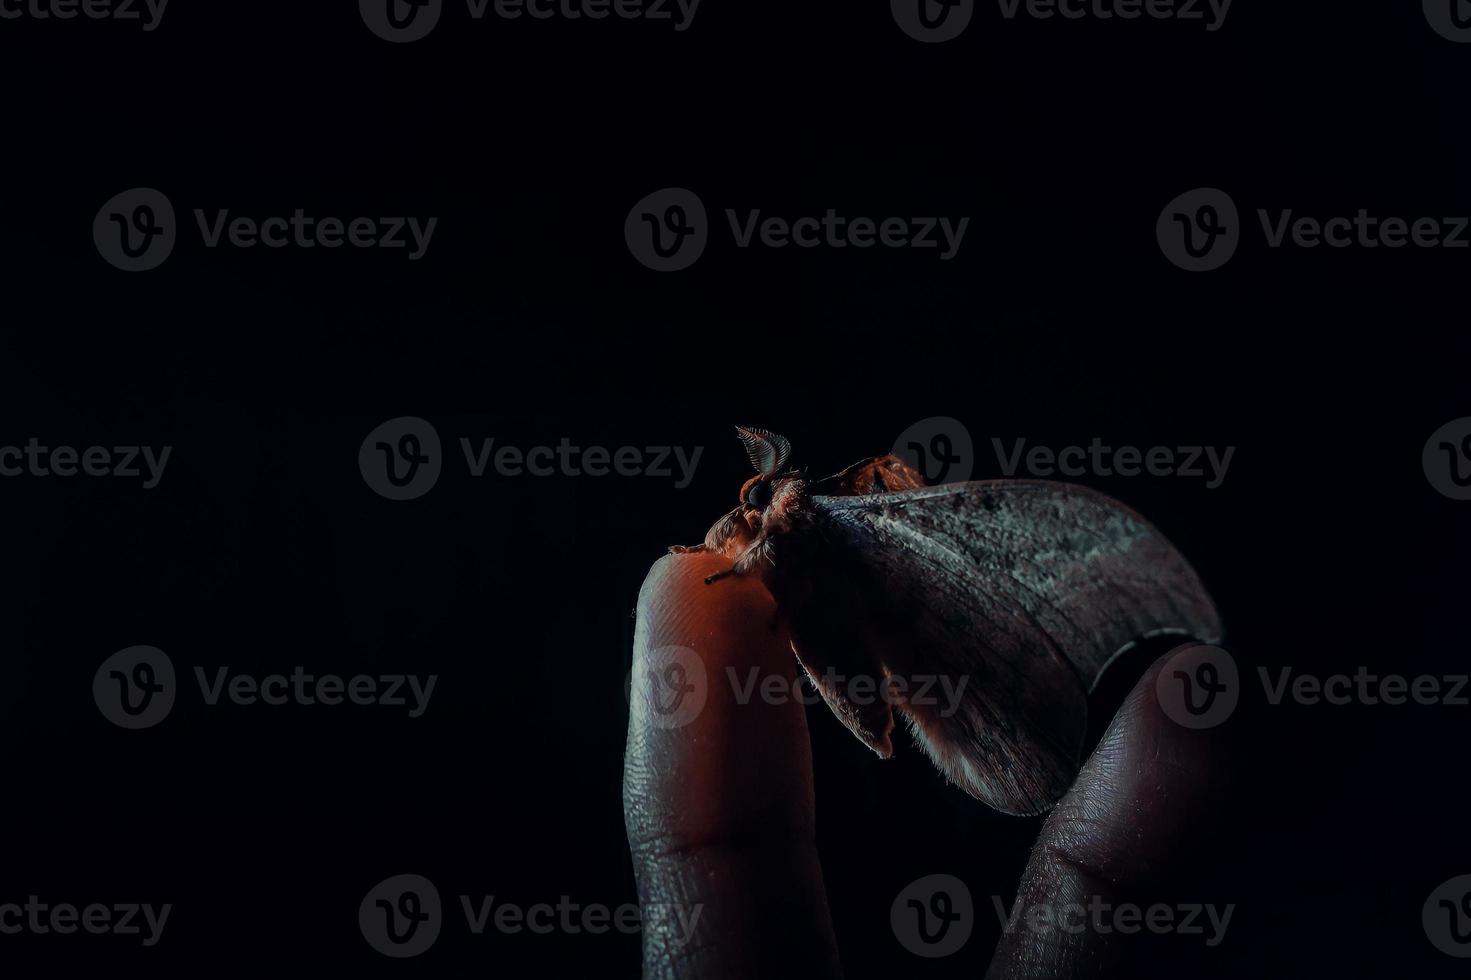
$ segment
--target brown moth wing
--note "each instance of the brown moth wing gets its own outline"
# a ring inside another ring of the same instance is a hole
[[[873,691],[848,693],[848,684],[858,677],[876,686],[884,677],[879,639],[866,610],[866,597],[855,589],[845,557],[836,559],[822,547],[821,539],[808,530],[792,530],[770,540],[771,564],[762,572],[779,603],[792,634],[793,651],[812,682],[834,713],[861,740],[884,759],[892,755],[893,712],[889,702]],[[924,487],[923,477],[898,456],[888,455],[864,460],[812,485],[807,492],[826,495],[870,494]]]
[[[1221,636],[1219,616],[1194,571],[1159,532],[1124,505],[1087,488],[1059,483],[1011,480],[960,484],[865,496],[812,498],[815,534],[832,565],[848,569],[840,577],[860,602],[884,670],[912,681],[922,675],[949,679],[954,698],[935,686],[924,704],[912,682],[903,709],[916,736],[940,769],[967,792],[1000,811],[1027,816],[1047,809],[1065,792],[1074,777],[1086,722],[1086,693],[1110,658],[1139,638],[1177,631],[1209,642]],[[794,642],[810,642],[811,631],[794,631]]]
[[[830,554],[811,530],[784,534],[770,542],[772,560],[763,573],[789,631],[793,653],[831,710],[861,741],[884,759],[893,755],[891,733],[895,723],[891,703],[878,694],[877,685],[885,676],[882,659],[884,649],[866,611],[867,596],[854,586],[853,569],[844,566],[845,558]],[[856,678],[869,685],[866,690],[849,689]]]

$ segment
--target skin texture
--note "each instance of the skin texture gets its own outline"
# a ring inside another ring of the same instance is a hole
[[[703,906],[692,936],[684,942],[676,920],[656,918],[644,932],[644,977],[715,978],[765,976],[837,977],[842,975],[814,839],[814,800],[811,757],[803,706],[792,698],[773,705],[758,697],[739,705],[725,675],[728,666],[744,677],[752,667],[793,680],[798,668],[770,595],[756,578],[726,578],[719,589],[705,586],[705,577],[729,567],[729,560],[717,554],[694,552],[667,556],[654,565],[639,595],[633,672],[664,664],[663,651],[684,647],[703,663],[705,704],[691,720],[677,728],[656,724],[655,709],[634,683],[624,778],[625,818],[641,903]],[[1014,916],[1034,902],[1069,903],[1099,894],[1104,900],[1148,903],[1148,889],[1198,826],[1219,786],[1219,730],[1195,731],[1177,726],[1162,713],[1155,692],[1155,678],[1176,650],[1152,666],[1137,683],[1073,785],[1046,821],[1018,889]],[[1002,938],[988,977],[1110,977],[1120,958],[1117,936],[1017,929]]]

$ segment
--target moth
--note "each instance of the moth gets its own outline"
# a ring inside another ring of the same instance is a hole
[[[1097,491],[1060,482],[1008,479],[927,486],[922,475],[895,454],[865,459],[826,479],[812,480],[786,468],[792,447],[786,438],[763,429],[736,427],[756,474],[742,486],[738,505],[714,523],[701,545],[671,547],[675,553],[706,551],[726,556],[733,566],[706,579],[711,588],[728,576],[757,576],[771,593],[801,666],[836,716],[880,758],[892,756],[896,711],[942,774],[969,794],[1005,814],[1034,815],[1050,808],[1073,783],[1085,734],[1089,693],[1110,661],[1143,639],[1174,634],[1213,644],[1222,636],[1221,618],[1195,571],[1165,537],[1136,512]]]

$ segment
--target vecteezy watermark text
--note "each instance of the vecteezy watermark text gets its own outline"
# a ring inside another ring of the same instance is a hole
[[[1145,474],[1161,477],[1206,478],[1205,488],[1214,489],[1221,486],[1235,449],[1232,445],[1220,450],[1213,446],[1158,446],[1143,448],[1132,446],[1111,447],[1095,436],[1087,446],[1074,445],[1055,450],[1038,444],[1027,449],[1026,439],[1017,438],[1009,451],[999,437],[991,440],[1002,472],[1007,477],[1012,477],[1024,466],[1028,475],[1045,478],[1057,475],[1079,477],[1087,475],[1133,477]]]
[[[216,210],[212,216],[202,209],[195,209],[193,213],[204,243],[209,248],[217,248],[223,243],[243,249],[261,246],[278,249],[292,246],[303,249],[348,247],[363,248],[411,249],[406,256],[409,261],[417,261],[426,253],[439,219],[433,216],[423,221],[413,216],[337,218],[309,216],[302,208],[296,208],[290,216],[271,216],[263,218],[244,216],[231,217],[228,209]]]
[[[468,932],[477,937],[490,930],[502,934],[605,934],[611,932],[636,935],[645,928],[657,928],[661,936],[681,945],[690,943],[704,907],[700,902],[687,906],[677,903],[622,904],[615,908],[599,903],[580,903],[563,894],[556,903],[540,902],[524,905],[488,895],[460,894],[457,899]],[[425,876],[403,873],[384,879],[369,890],[359,905],[359,925],[367,944],[382,954],[396,958],[414,957],[428,950],[438,938],[448,918],[436,886]]]
[[[1471,706],[1471,674],[1379,674],[1362,665],[1351,672],[1338,672],[1325,675],[1305,672],[1291,666],[1272,667],[1258,666],[1255,671],[1267,704],[1275,708],[1289,702],[1307,708],[1357,705],[1392,708],[1409,705],[1457,707]],[[1156,688],[1161,708],[1174,722],[1191,729],[1212,728],[1224,722],[1233,714],[1242,694],[1243,682],[1232,655],[1218,647],[1197,645],[1178,652],[1157,676]]]
[[[37,437],[31,437],[24,446],[0,446],[0,477],[113,477],[129,479],[142,478],[142,489],[152,489],[159,485],[173,447],[166,445],[158,449],[148,446],[93,446],[82,448],[44,445]]]
[[[1215,32],[1222,27],[1233,0],[996,0],[1001,19],[1010,22],[1022,17],[1043,21],[1060,20],[1131,21],[1143,18],[1158,21],[1170,20],[1189,24],[1204,23],[1206,32]],[[956,38],[966,29],[975,12],[976,0],[891,0],[891,11],[897,25],[913,39],[927,43],[938,43]]]
[[[470,478],[483,478],[492,473],[502,477],[644,477],[673,480],[676,490],[689,487],[704,448],[663,445],[583,446],[564,436],[555,444],[523,446],[498,441],[498,437],[461,438],[457,441]],[[372,430],[359,447],[359,469],[367,485],[380,495],[393,500],[410,500],[424,495],[439,481],[445,459],[438,432],[427,420],[405,415],[388,421]]]
[[[728,208],[723,212],[734,246],[739,249],[867,249],[871,248],[933,250],[941,262],[951,260],[958,252],[971,219],[936,216],[853,216],[828,207],[823,213],[791,216],[771,215],[760,209],[739,210]],[[684,188],[670,187],[649,194],[635,204],[624,221],[625,242],[634,258],[647,267],[662,272],[683,270],[694,263],[704,251],[712,233],[706,210],[699,196]]]
[[[419,261],[427,252],[439,219],[408,216],[321,216],[296,207],[288,214],[259,216],[235,215],[230,209],[193,209],[193,217],[205,248],[270,249],[363,249],[404,250],[409,261]],[[102,258],[115,267],[128,272],[147,271],[159,267],[172,253],[180,232],[170,198],[154,188],[140,187],[117,194],[100,208],[93,222],[93,240]]]
[[[1042,479],[1061,477],[1174,477],[1205,480],[1207,490],[1221,486],[1237,447],[1199,445],[1157,446],[1108,445],[1098,436],[1085,445],[1049,446],[1029,443],[1024,437],[1008,440],[992,436],[991,443],[997,466],[1008,479],[1021,473]],[[891,451],[934,483],[969,480],[976,463],[976,449],[968,429],[959,420],[946,416],[933,416],[910,425],[897,438]]]
[[[479,23],[489,15],[504,21],[600,21],[610,19],[625,21],[639,20],[655,23],[672,23],[674,32],[682,33],[691,26],[701,0],[466,0],[467,13],[472,22]],[[395,43],[413,42],[428,37],[439,21],[444,10],[445,0],[359,0],[360,15],[370,31],[381,39]]]
[[[852,705],[863,707],[882,702],[893,707],[934,709],[940,718],[949,718],[959,711],[971,677],[928,674],[848,675],[831,668],[818,675],[763,673],[758,666],[741,670],[727,665],[723,675],[728,695],[722,692],[721,697],[737,705],[761,704],[781,705],[793,702],[811,706],[823,700],[823,691],[839,695]],[[679,729],[698,718],[712,693],[709,675],[699,654],[688,647],[668,646],[655,649],[637,661],[628,678],[626,695],[655,727],[667,729]]]
[[[121,22],[138,22],[144,32],[151,32],[161,24],[169,0],[0,0],[0,20],[72,20],[80,16],[90,20],[109,20]]]
[[[1277,706],[1289,697],[1297,704],[1308,706],[1323,704],[1341,706],[1354,704],[1399,706],[1409,704],[1463,707],[1469,704],[1466,688],[1471,675],[1419,675],[1412,678],[1396,674],[1379,675],[1360,665],[1353,675],[1339,673],[1324,677],[1306,673],[1294,675],[1293,667],[1278,668],[1275,680],[1266,667],[1259,667],[1258,671],[1268,702]]]
[[[1127,902],[1113,902],[1096,895],[1068,903],[1024,902],[1008,908],[1002,896],[994,895],[990,897],[1001,929],[1008,934],[1023,928],[1036,935],[1057,931],[1072,935],[1090,932],[1101,935],[1146,933],[1204,936],[1207,948],[1221,944],[1235,910],[1235,903],[1222,906],[1208,903],[1153,904],[1145,906]],[[901,890],[892,903],[890,917],[896,939],[911,953],[928,959],[952,955],[964,946],[974,929],[975,909],[968,887],[962,880],[950,874],[932,874],[915,880]]]
[[[346,703],[362,706],[406,707],[409,718],[419,718],[426,710],[439,676],[433,673],[422,679],[416,674],[353,675],[350,679],[334,674],[315,675],[296,665],[289,675],[278,673],[258,677],[243,672],[231,676],[229,667],[217,667],[211,679],[203,668],[195,667],[193,671],[204,702],[211,706],[218,705],[223,697],[238,706],[250,706],[258,703],[270,706],[293,704],[308,706],[318,704],[334,706]]]
[[[937,707],[939,717],[949,718],[959,710],[964,692],[971,678],[967,674],[957,677],[922,674],[906,676],[895,674],[879,677],[867,675],[848,676],[829,668],[816,678],[767,673],[763,677],[759,667],[749,667],[743,679],[734,667],[726,666],[726,675],[736,703],[746,705],[757,699],[764,704],[779,705],[795,701],[804,705],[816,704],[822,699],[818,689],[841,691],[848,702],[861,707],[881,702],[894,706],[916,706]]]
[[[1351,215],[1303,215],[1290,208],[1257,208],[1256,215],[1266,246],[1271,249],[1339,249],[1394,250],[1407,247],[1425,249],[1463,249],[1471,246],[1467,231],[1471,218],[1462,215],[1405,217],[1372,213],[1360,207]],[[1162,253],[1175,265],[1188,271],[1209,271],[1223,266],[1234,254],[1245,233],[1235,203],[1224,191],[1202,186],[1179,195],[1167,204],[1156,220],[1156,235]]]
[[[67,935],[83,932],[95,935],[142,936],[142,946],[153,947],[158,943],[173,907],[172,903],[165,903],[156,908],[150,903],[91,903],[80,907],[70,903],[48,904],[35,895],[30,895],[24,904],[14,902],[0,903],[0,934]]]
[[[542,445],[525,448],[503,444],[497,448],[495,438],[482,438],[477,446],[464,437],[459,440],[471,476],[482,477],[490,467],[497,475],[509,477],[528,475],[535,477],[561,476],[645,476],[674,479],[675,489],[685,489],[690,483],[704,447],[694,447],[691,453],[681,446],[622,446],[615,449],[599,446],[581,447],[564,437],[555,446]]]
[[[1183,22],[1203,22],[1208,33],[1221,29],[1233,0],[997,0],[1004,20],[1014,20],[1021,12],[1034,19],[1045,20],[1057,17],[1069,20],[1135,20],[1142,17],[1155,20],[1175,20]]]
[[[1215,947],[1222,941],[1235,909],[1234,902],[1219,908],[1213,903],[1152,904],[1146,907],[1127,902],[1119,903],[1110,902],[1097,895],[1092,895],[1085,901],[1056,904],[1045,902],[1024,903],[1008,910],[1001,896],[991,896],[1001,929],[1010,934],[1022,927],[1036,936],[1056,931],[1074,935],[1089,932],[1101,935],[1147,933],[1157,934],[1204,935],[1206,947]]]
[[[238,707],[295,705],[304,707],[345,705],[406,709],[408,718],[420,718],[426,711],[439,678],[437,674],[359,674],[348,677],[331,673],[313,673],[298,664],[289,671],[256,675],[221,666],[210,671],[198,666],[192,669],[203,704],[214,708],[226,701]],[[121,728],[136,729],[152,727],[169,715],[179,693],[172,659],[156,647],[141,645],[123,649],[104,660],[93,678],[93,697],[102,715]]]
[[[778,249],[793,245],[799,248],[866,248],[878,245],[888,248],[942,248],[937,257],[943,262],[953,258],[958,251],[970,219],[964,216],[955,220],[942,216],[872,218],[843,216],[828,207],[822,217],[804,216],[793,218],[763,216],[760,209],[749,210],[743,218],[732,208],[724,212],[737,248],[750,248],[754,242],[768,248]]]

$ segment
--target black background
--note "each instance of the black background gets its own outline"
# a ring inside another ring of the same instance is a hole
[[[0,900],[174,903],[158,947],[115,936],[0,936],[0,957],[14,964],[104,964],[126,975],[230,975],[328,965],[362,975],[638,975],[636,936],[467,934],[455,908],[437,946],[415,961],[384,960],[358,934],[357,902],[388,874],[426,874],[445,896],[615,905],[635,900],[619,800],[632,608],[642,574],[670,543],[694,543],[733,500],[747,469],[729,425],[766,425],[792,438],[799,462],[821,472],[885,450],[910,423],[954,415],[977,439],[979,477],[999,477],[989,443],[1237,446],[1222,487],[1184,478],[1085,479],[1148,515],[1188,554],[1217,599],[1244,671],[1464,673],[1466,507],[1433,491],[1419,463],[1428,434],[1466,410],[1465,251],[1267,248],[1255,209],[1412,217],[1466,214],[1465,48],[1436,37],[1415,4],[1289,5],[1237,0],[1217,33],[1197,22],[1006,20],[984,3],[958,40],[923,46],[900,33],[884,4],[757,5],[705,0],[688,32],[660,22],[471,21],[455,2],[429,39],[393,46],[368,33],[352,4],[173,3],[155,33],[115,22],[0,21],[4,334],[0,445],[172,445],[159,488],[113,479],[1,479],[0,702],[7,777]],[[1451,973],[1420,928],[1420,905],[1438,883],[1471,870],[1465,834],[1465,707],[1270,706],[1252,681],[1231,724],[1240,766],[1222,820],[1181,856],[1182,900],[1237,904],[1226,942],[1203,957],[1182,936],[1160,944],[1139,974],[1376,976]],[[819,706],[812,708],[822,858],[849,975],[979,976],[998,930],[988,895],[1009,896],[1038,824],[994,816],[943,784],[911,745],[880,766]],[[133,643],[162,647],[180,669],[440,674],[430,711],[413,721],[390,709],[205,707],[189,690],[158,728],[123,732],[101,718],[88,692],[100,661]],[[722,210],[819,215],[829,206],[849,215],[971,217],[960,253],[734,248]],[[203,248],[193,208],[242,214],[439,216],[429,253]],[[705,447],[691,487],[656,478],[469,478],[458,437],[510,443]],[[954,958],[921,961],[893,940],[888,903],[910,879],[939,871],[964,877],[978,901],[976,935]],[[181,215],[181,242],[161,269],[130,276],[101,261],[89,229],[104,200],[131,186],[159,187]],[[628,254],[622,222],[635,200],[666,185],[696,190],[715,219],[710,247],[690,270],[657,275]],[[1226,189],[1241,210],[1246,240],[1224,269],[1188,275],[1161,256],[1153,225],[1166,201],[1197,185]],[[446,473],[425,498],[395,504],[365,486],[355,456],[370,429],[403,414],[430,419],[447,445]]]

